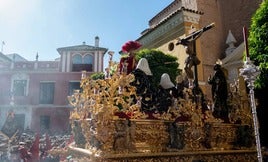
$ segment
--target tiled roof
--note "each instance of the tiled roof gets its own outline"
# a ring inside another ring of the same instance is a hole
[[[142,33],[142,35],[136,40],[138,40],[143,37],[143,36],[148,34],[153,31],[153,30],[166,22],[178,13],[184,11],[185,11],[198,14],[202,15],[204,13],[202,12],[193,10],[182,7],[181,8],[177,10],[171,14],[166,17],[166,18],[162,20],[156,25],[150,28],[145,29]]]
[[[202,12],[189,9],[182,7],[181,8],[177,10],[168,16],[157,24],[154,28],[155,28],[160,25],[167,21],[172,17],[178,13],[184,11],[190,12],[198,14],[201,14],[199,15],[204,14]]]

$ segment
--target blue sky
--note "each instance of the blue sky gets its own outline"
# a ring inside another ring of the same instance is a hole
[[[174,0],[87,0],[0,0],[0,42],[4,41],[3,54],[17,53],[30,61],[35,60],[37,51],[39,55],[39,60],[53,60],[59,56],[56,49],[60,47],[79,45],[84,41],[89,45],[94,45],[94,40],[95,36],[99,36],[100,40],[100,46],[116,52],[115,60],[119,59],[118,51],[120,51],[122,44],[129,40],[133,40],[137,39],[142,31],[148,27],[148,21],[159,12],[171,3]]]

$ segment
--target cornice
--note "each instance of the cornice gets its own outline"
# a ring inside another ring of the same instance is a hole
[[[157,39],[157,38],[162,37],[168,32],[166,31],[171,31],[171,30],[176,28],[177,27],[181,24],[183,23],[183,16],[181,12],[178,12],[171,17],[156,27],[140,37],[138,40],[139,41],[144,45],[148,44],[152,42]]]
[[[92,46],[86,45],[79,45],[77,46],[72,46],[59,48],[56,50],[60,53],[64,51],[105,51],[105,53],[108,49],[107,48],[99,47]]]
[[[193,12],[190,12],[186,10],[182,11],[183,13],[183,17],[185,22],[189,22],[195,24],[199,24],[200,14],[197,14]]]
[[[198,24],[199,22],[200,16],[202,13],[182,8],[179,10],[178,10],[171,15],[166,18],[153,28],[151,28],[144,32],[144,34],[140,36],[137,40],[138,41],[144,45],[149,44],[161,37],[165,37],[168,31],[181,30],[182,24],[184,24],[184,22],[188,22]]]

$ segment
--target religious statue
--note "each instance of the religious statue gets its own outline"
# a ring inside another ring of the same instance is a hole
[[[113,143],[113,148],[118,151],[124,151],[125,149],[125,151],[129,148],[128,144],[129,145],[127,138],[128,138],[128,128],[129,130],[127,122],[130,122],[126,120],[120,120],[115,123],[115,131],[116,129],[114,144]]]
[[[191,83],[193,79],[195,80],[194,83],[194,87],[196,92],[199,91],[198,84],[197,69],[197,65],[201,64],[200,63],[200,61],[198,58],[196,54],[196,40],[206,31],[214,27],[216,25],[213,23],[210,24],[198,30],[194,31],[194,27],[192,25],[191,27],[193,32],[184,38],[183,39],[179,39],[177,43],[175,44],[177,45],[181,44],[182,45],[186,48],[186,52],[188,55],[188,56],[185,61],[185,68],[184,66],[185,73],[186,73],[189,80],[189,86],[192,86]],[[192,68],[193,66],[195,67],[194,71],[195,71],[193,74]]]
[[[212,98],[214,103],[213,112],[214,117],[223,119],[225,123],[226,122],[229,122],[228,115],[227,97],[228,97],[227,87],[227,83],[224,72],[223,71],[220,64],[219,65],[218,63],[214,65],[214,70],[215,72],[213,77],[210,76],[208,80],[208,83],[212,85]]]
[[[200,64],[200,61],[196,55],[196,53],[194,49],[195,47],[193,46],[195,46],[194,42],[190,42],[184,47],[186,48],[186,52],[188,55],[188,56],[185,61],[185,65],[184,69],[187,75],[188,79],[192,80],[194,79],[193,70],[192,72],[192,67]]]
[[[159,87],[158,86],[158,90],[156,94],[157,95],[156,100],[156,107],[158,111],[158,112],[163,113],[163,112],[167,112],[170,106],[172,106],[173,102],[173,99],[178,97],[178,92],[175,86],[171,81],[169,75],[167,73],[163,73],[165,74],[162,74]]]
[[[185,138],[184,140],[185,129],[186,129],[184,125],[180,125],[182,126],[176,124],[176,122],[175,122],[168,124],[168,130],[170,138],[169,137],[169,142],[168,147],[170,148],[179,149],[183,149],[183,148],[185,145]]]
[[[194,31],[190,34],[184,38],[179,40],[176,44],[177,45],[181,44],[182,45],[186,48],[186,52],[188,55],[188,56],[185,61],[185,65],[184,69],[188,79],[189,83],[189,88],[194,88],[192,89],[194,96],[194,98],[195,102],[201,105],[202,105],[202,110],[203,112],[207,109],[206,102],[204,98],[204,95],[200,87],[199,88],[198,80],[197,65],[201,64],[200,63],[200,61],[197,56],[196,51],[196,41],[204,32],[209,30],[215,26],[214,22],[198,30]],[[192,71],[192,67],[194,67],[194,72]],[[192,26],[193,28],[191,29],[194,29],[194,27]]]
[[[152,85],[151,86],[152,80],[152,75],[147,59],[143,58],[141,58],[138,63],[136,69],[131,73],[135,75],[135,79],[131,84],[131,85],[136,87],[136,93],[140,98],[141,96],[141,107],[142,111],[149,112],[153,111],[154,107],[154,91]]]
[[[120,59],[119,68],[119,73],[122,74],[128,74],[135,70],[136,66],[136,61],[135,56],[137,49],[138,49],[142,46],[139,42],[135,41],[128,41],[122,46],[122,50],[120,50],[124,53],[127,53],[127,56],[125,56]]]

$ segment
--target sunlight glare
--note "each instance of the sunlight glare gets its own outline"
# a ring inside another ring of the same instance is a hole
[[[14,0],[0,0],[0,18],[4,19],[7,22],[5,23],[12,22],[17,22],[17,23],[21,21],[29,15],[33,13],[37,8],[40,1],[38,0],[18,0],[20,1]]]
[[[0,0],[0,12],[1,14],[4,13],[9,10],[12,5],[13,2],[14,4],[14,1],[10,0]]]

